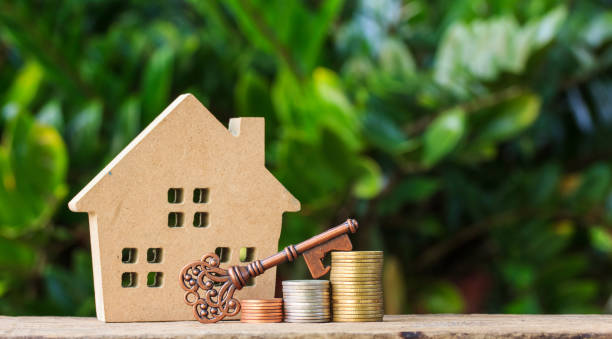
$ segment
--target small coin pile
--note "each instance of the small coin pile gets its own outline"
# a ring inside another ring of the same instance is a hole
[[[326,322],[330,321],[329,280],[290,280],[282,282],[283,291],[284,311],[285,321],[295,323],[322,322]]]
[[[382,272],[383,268],[383,251],[349,251],[347,252],[332,252],[330,282],[331,280],[333,321],[342,322],[382,321],[384,311],[383,304]]]
[[[241,322],[254,323],[267,323],[282,322],[283,316],[282,306],[283,302],[282,298],[274,298],[272,299],[249,299],[241,301]]]

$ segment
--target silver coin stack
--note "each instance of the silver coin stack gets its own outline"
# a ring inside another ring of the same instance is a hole
[[[323,322],[329,322],[331,314],[330,311],[330,285],[328,280],[290,280],[282,282],[283,288],[284,322],[300,323]]]

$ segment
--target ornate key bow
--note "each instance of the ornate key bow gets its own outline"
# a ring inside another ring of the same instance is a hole
[[[359,224],[353,219],[348,219],[344,223],[300,243],[296,245],[289,245],[281,251],[263,260],[256,260],[245,266],[233,266],[228,269],[219,268],[220,259],[215,253],[205,254],[200,261],[194,262],[184,267],[181,271],[179,281],[182,289],[186,291],[184,298],[186,304],[192,307],[196,319],[203,323],[213,323],[221,320],[229,316],[233,316],[240,312],[240,301],[233,297],[235,291],[241,289],[245,286],[248,279],[260,275],[270,268],[287,261],[292,262],[302,253],[313,278],[318,278],[328,273],[331,267],[323,265],[322,260],[326,253],[333,250],[348,251],[353,248],[347,233],[356,233]]]

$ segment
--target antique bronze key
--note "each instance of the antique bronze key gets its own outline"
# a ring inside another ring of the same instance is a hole
[[[180,285],[186,292],[184,297],[186,304],[192,307],[197,320],[203,323],[214,323],[228,316],[235,316],[240,310],[240,301],[232,297],[234,292],[241,289],[245,286],[248,279],[262,274],[265,270],[287,261],[292,262],[302,253],[313,278],[318,278],[329,272],[330,267],[324,267],[322,260],[326,253],[333,250],[348,251],[352,249],[352,245],[347,234],[356,232],[358,228],[357,220],[349,219],[343,223],[296,245],[289,245],[284,250],[265,259],[254,261],[245,266],[233,266],[226,270],[219,267],[219,257],[213,253],[206,254],[200,261],[194,262],[184,267],[181,271],[179,278]]]

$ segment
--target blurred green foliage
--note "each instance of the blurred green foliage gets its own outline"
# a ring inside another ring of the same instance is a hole
[[[355,240],[356,249],[385,249],[385,286],[387,312],[457,312],[572,313],[611,311],[612,273],[612,10],[606,0],[561,1],[473,0],[288,1],[284,0],[231,1],[20,1],[0,1],[0,146],[0,314],[92,315],[94,311],[87,216],[69,213],[65,203],[180,93],[192,92],[224,123],[233,115],[266,117],[267,166],[302,203],[302,212],[285,216],[281,246],[299,241],[353,215],[362,227]],[[305,276],[304,265],[284,265],[279,272],[282,278]]]

